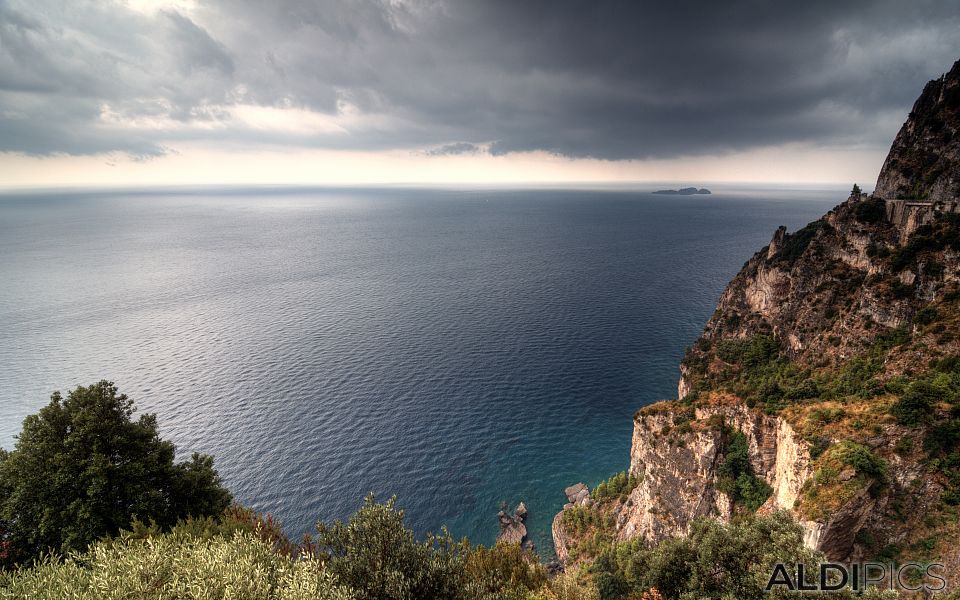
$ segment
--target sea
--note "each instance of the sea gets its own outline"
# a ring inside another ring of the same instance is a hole
[[[582,481],[591,486],[628,467],[633,415],[640,406],[675,396],[679,363],[685,348],[696,340],[727,282],[752,254],[767,244],[779,224],[794,231],[845,199],[845,187],[712,186],[713,195],[666,196],[629,188],[237,188],[11,191],[0,194],[0,447],[12,449],[23,418],[47,404],[51,392],[111,379],[143,412],[156,413],[162,437],[174,441],[180,459],[194,452],[213,454],[218,471],[239,502],[277,517],[294,538],[313,530],[316,522],[348,518],[371,492],[381,502],[395,495],[408,525],[420,534],[447,526],[454,536],[490,545],[499,531],[497,511],[525,502],[531,539],[544,559],[553,555],[549,523],[564,503],[563,487]]]

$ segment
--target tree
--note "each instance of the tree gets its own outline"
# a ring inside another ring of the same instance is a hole
[[[233,498],[222,485],[210,457],[194,454],[189,462],[174,464],[175,446],[159,437],[155,415],[145,414],[133,421],[134,403],[107,380],[85,387],[77,387],[65,399],[56,391],[48,405],[26,419],[13,451],[0,463],[0,527],[6,526],[12,561],[28,561],[47,551],[80,551],[99,538],[114,535],[137,519],[156,522],[161,527],[173,526],[179,518],[220,515]]]
[[[937,403],[940,399],[940,391],[928,381],[919,380],[910,384],[905,393],[891,406],[890,411],[900,425],[915,426],[925,423],[933,414]]]
[[[858,184],[854,183],[853,186],[851,193],[852,196],[859,198],[859,197],[861,193],[861,189]]]
[[[464,567],[465,551],[447,535],[436,537],[429,536],[424,542],[417,541],[412,531],[404,527],[402,510],[395,509],[395,498],[384,504],[377,504],[371,493],[366,498],[363,506],[345,523],[337,521],[330,525],[321,522],[317,524],[316,542],[319,555],[323,558],[337,581],[353,589],[359,598],[365,600],[399,600],[409,598],[462,599],[466,581]]]

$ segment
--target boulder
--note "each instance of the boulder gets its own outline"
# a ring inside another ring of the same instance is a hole
[[[501,528],[501,532],[496,540],[499,542],[505,542],[511,544],[522,544],[527,536],[527,530],[524,524],[518,520],[513,520],[510,525]]]
[[[570,503],[575,503],[577,497],[581,492],[585,490],[589,493],[587,486],[583,482],[567,487],[564,492]]]
[[[528,511],[524,503],[521,501],[518,505],[515,510],[515,517],[520,519],[521,521],[525,521]]]
[[[521,545],[528,549],[532,549],[532,544],[527,539],[527,530],[524,521],[528,513],[527,509],[524,503],[520,502],[516,508],[513,515],[508,514],[505,510],[499,511],[498,515],[501,531],[497,538],[497,542],[502,542]]]
[[[583,488],[585,489],[580,490],[574,499],[572,503],[579,505],[583,505],[586,500],[589,500],[590,496],[590,492],[587,488]]]

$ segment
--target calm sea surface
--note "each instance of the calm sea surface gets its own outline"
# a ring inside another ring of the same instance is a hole
[[[591,485],[628,466],[632,415],[639,406],[675,395],[678,359],[700,332],[725,284],[781,223],[794,231],[844,198],[838,190],[720,190],[712,196],[673,197],[621,191],[461,191],[382,189],[163,193],[6,194],[0,203],[0,447],[11,448],[24,416],[42,407],[52,391],[110,378],[145,411],[157,413],[163,436],[176,442],[181,457],[195,450],[215,455],[220,473],[241,502],[279,516],[293,535],[308,531],[316,520],[348,516],[371,490],[383,499],[396,493],[411,525],[420,532],[448,524],[455,535],[492,543],[501,503],[527,502],[534,542],[544,555],[552,554],[548,523],[564,501],[562,488],[581,479]]]

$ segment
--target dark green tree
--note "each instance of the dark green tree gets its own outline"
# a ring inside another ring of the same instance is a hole
[[[851,195],[855,197],[859,197],[861,193],[861,189],[858,184],[854,183],[851,191]]]
[[[935,411],[936,404],[941,398],[940,391],[928,381],[919,380],[910,384],[906,391],[890,408],[891,413],[901,425],[914,426],[920,425],[929,420]]]
[[[13,450],[0,460],[0,528],[4,528],[10,555],[8,561],[28,561],[47,551],[83,550],[94,540],[115,534],[137,519],[164,527],[173,526],[179,518],[218,515],[231,503],[231,495],[222,485],[211,458],[194,453],[190,461],[174,464],[175,446],[159,437],[155,415],[145,414],[134,420],[134,403],[108,380],[70,391],[65,399],[56,391],[47,406],[26,418]]]

